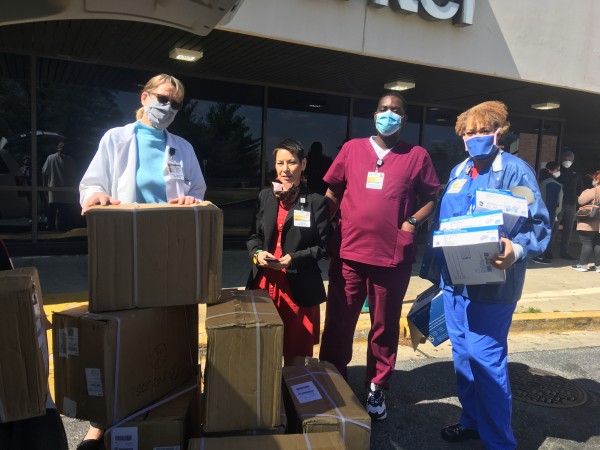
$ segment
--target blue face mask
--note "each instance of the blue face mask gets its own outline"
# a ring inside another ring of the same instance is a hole
[[[400,129],[402,122],[402,116],[390,110],[384,112],[376,114],[376,118],[375,122],[377,131],[384,136],[389,136],[395,133]]]
[[[478,159],[480,160],[485,159],[492,155],[497,149],[496,137],[496,133],[490,135],[476,136],[465,140],[465,146],[470,156],[474,159]]]

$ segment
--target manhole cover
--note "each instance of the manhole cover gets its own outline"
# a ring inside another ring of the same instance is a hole
[[[558,375],[538,369],[532,368],[521,364],[517,365],[509,364],[509,374],[513,397],[518,400],[538,405],[560,408],[569,408],[579,406],[583,404],[587,401],[587,396],[586,392],[574,383]]]

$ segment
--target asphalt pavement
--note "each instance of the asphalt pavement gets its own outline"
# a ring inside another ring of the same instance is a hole
[[[600,448],[600,283],[600,272],[576,272],[569,267],[574,262],[556,258],[551,265],[529,264],[523,295],[513,319],[513,326],[509,335],[511,379],[520,380],[519,392],[546,392],[548,396],[559,396],[565,386],[585,398],[577,404],[552,405],[515,399],[513,422],[520,449],[585,449]],[[478,449],[480,444],[472,441],[465,444],[446,444],[438,436],[442,427],[455,422],[460,415],[460,406],[456,397],[450,345],[446,342],[435,348],[428,342],[413,350],[406,334],[400,346],[396,373],[387,396],[388,420],[373,424],[371,449]],[[16,266],[36,266],[39,270],[46,312],[65,309],[87,301],[87,255],[13,258]],[[369,326],[368,314],[363,314],[356,331],[355,354],[349,372],[349,382],[359,399],[367,398],[363,380],[366,357],[365,337]],[[251,267],[246,251],[226,250],[223,262],[223,287],[243,287]],[[415,264],[402,315],[407,313],[416,296],[431,284],[417,277],[418,264]],[[64,418],[71,449],[75,449],[87,427],[87,422]],[[327,261],[321,266],[326,276]],[[578,254],[578,247],[573,247],[572,254]]]

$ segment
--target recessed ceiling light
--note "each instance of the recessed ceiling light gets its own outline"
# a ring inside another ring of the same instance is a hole
[[[414,88],[415,87],[415,83],[414,82],[402,81],[398,80],[398,81],[389,82],[384,84],[384,88],[386,89],[393,90],[402,91]]]
[[[197,51],[179,48],[173,48],[169,53],[170,58],[187,62],[195,62],[203,57],[203,51]]]
[[[545,103],[541,103],[533,104],[532,103],[531,108],[539,110],[549,110],[556,109],[560,108],[560,103],[558,102],[543,102]]]
[[[314,109],[322,108],[323,105],[319,104],[309,104],[308,106],[311,108],[316,108]]]

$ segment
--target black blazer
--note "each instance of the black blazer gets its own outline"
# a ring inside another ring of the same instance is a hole
[[[288,213],[282,231],[281,242],[283,255],[290,254],[292,258],[291,264],[286,270],[287,277],[292,293],[292,299],[298,306],[313,306],[322,303],[327,299],[318,263],[320,259],[327,256],[327,247],[332,230],[325,198],[321,195],[310,192],[302,182],[299,194],[292,208]],[[275,230],[279,204],[271,188],[265,188],[259,193],[256,218],[251,230],[247,245],[251,259],[257,250],[267,250],[274,254],[273,238]],[[310,227],[298,227],[294,225],[293,211],[301,209],[301,198],[305,198],[304,209],[310,212]],[[251,286],[262,269],[254,265],[248,281],[247,287]]]

